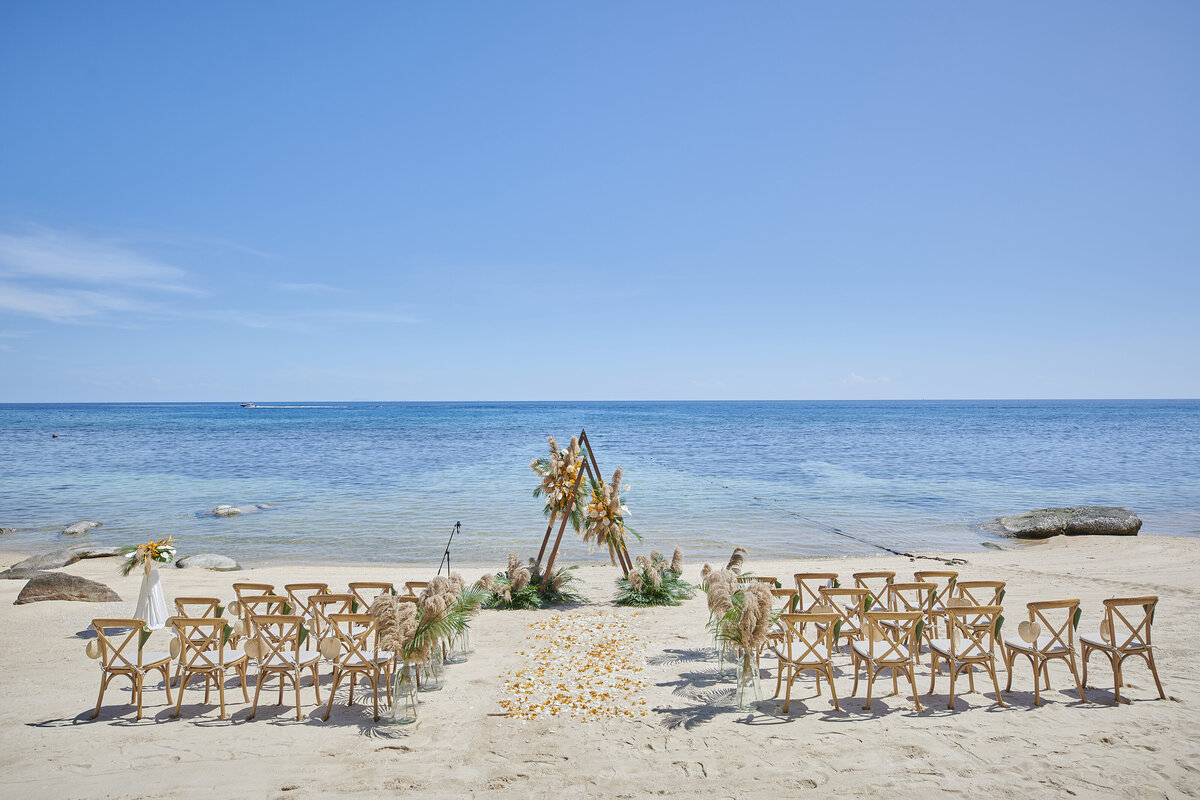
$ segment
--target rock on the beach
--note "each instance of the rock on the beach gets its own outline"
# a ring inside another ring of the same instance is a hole
[[[12,569],[33,569],[38,570],[55,569],[67,566],[81,559],[76,551],[63,549],[29,557],[13,565]]]
[[[196,554],[177,559],[174,565],[178,568],[200,568],[218,571],[234,571],[240,569],[240,565],[232,559],[218,554]]]
[[[78,576],[62,573],[45,573],[34,577],[24,586],[13,605],[18,605],[51,600],[60,600],[94,602],[120,602],[121,598],[110,588],[103,584]]]
[[[84,545],[72,547],[71,551],[78,555],[80,559],[85,559],[111,557],[120,556],[119,548],[111,546],[101,546]]]
[[[73,536],[86,534],[93,529],[102,526],[103,522],[93,521],[81,521],[66,527],[62,532],[63,535],[68,535]]]
[[[1043,539],[1058,535],[1107,535],[1128,536],[1137,535],[1142,524],[1140,518],[1129,509],[1109,506],[1085,506],[1042,509],[1011,516],[1000,517],[987,524],[984,528],[1005,536],[1024,539]]]
[[[0,579],[16,579],[27,580],[41,575],[50,574],[50,573],[35,569],[12,567],[0,573]]]

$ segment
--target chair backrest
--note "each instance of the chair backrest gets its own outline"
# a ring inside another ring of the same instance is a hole
[[[251,619],[246,610],[244,601],[252,597],[269,596],[274,596],[274,585],[263,583],[237,582],[232,585],[238,606],[238,613],[245,624],[247,631],[250,631]]]
[[[917,643],[918,629],[924,622],[924,615],[918,612],[872,611],[866,613],[863,625],[863,638],[866,642],[870,658],[876,663],[915,663],[917,652]]]
[[[882,607],[886,604],[886,586],[894,581],[895,571],[869,571],[865,572],[852,573],[852,577],[857,588],[863,588],[869,590],[875,601],[874,605]]]
[[[932,616],[934,600],[937,593],[937,585],[927,582],[913,582],[909,583],[894,583],[888,584],[887,601],[886,610],[897,611],[912,611],[921,613],[928,623]]]
[[[1151,628],[1158,599],[1157,595],[1126,598],[1112,598],[1104,601],[1105,611],[1100,633],[1103,639],[1121,650],[1135,649],[1151,646]]]
[[[394,585],[390,582],[363,582],[352,582],[348,584],[349,593],[354,595],[360,605],[360,609],[364,611],[381,595],[394,593]]]
[[[429,583],[428,581],[409,581],[404,584],[408,594],[412,595],[416,595],[418,591],[427,588]]]
[[[1041,601],[1028,603],[1029,621],[1040,627],[1040,634],[1034,645],[1040,652],[1046,653],[1059,649],[1074,650],[1075,642],[1075,630],[1078,624],[1079,599],[1068,599],[1053,601]]]
[[[934,600],[934,606],[944,608],[950,598],[954,596],[954,590],[958,577],[958,572],[951,570],[923,570],[914,572],[915,581],[933,583],[937,588]]]
[[[180,647],[179,660],[184,670],[202,671],[218,669],[223,661],[223,657],[226,640],[225,629],[228,621],[214,617],[204,618],[186,618],[177,616],[170,619],[176,631]]]
[[[819,591],[821,587],[830,588],[838,588],[838,577],[837,573],[822,572],[818,573],[794,573],[794,579],[798,593],[797,612],[808,612],[813,606],[824,603]]]
[[[304,618],[299,615],[260,615],[255,617],[255,636],[257,643],[257,655],[260,666],[287,666],[292,664],[281,655],[288,652],[297,652],[300,648],[300,633]]]
[[[293,607],[294,613],[309,617],[314,616],[314,608],[310,601],[314,597],[328,593],[328,584],[324,583],[312,582],[314,583],[298,583],[288,584],[284,587]]]
[[[378,651],[378,640],[376,635],[374,647],[369,655],[367,643],[377,631],[376,620],[370,614],[332,613],[329,617],[330,627],[339,644],[340,649],[337,661],[342,664],[353,663],[371,663]]]
[[[971,581],[957,581],[955,587],[957,597],[967,600],[973,605],[1002,605],[1005,593],[1006,582],[998,580],[975,580]]]
[[[991,605],[986,606],[976,605],[969,606],[953,605],[946,609],[949,625],[951,655],[959,661],[986,661],[992,658],[998,620],[1002,611],[1001,606]]]
[[[249,596],[240,601],[240,608],[243,618],[246,622],[244,631],[247,636],[254,635],[258,618],[263,616],[280,615],[286,613],[289,609],[289,603],[286,597],[274,595],[262,595],[258,596]]]
[[[776,610],[782,613],[793,613],[794,608],[798,601],[798,592],[794,589],[770,589],[769,591],[774,599],[773,606]]]
[[[314,635],[321,639],[330,628],[329,615],[334,614],[348,614],[353,613],[353,605],[357,601],[353,594],[320,594],[311,597],[309,603],[314,630]]]
[[[840,617],[834,612],[784,613],[779,617],[785,631],[784,650],[786,660],[794,664],[822,664],[828,662],[833,650],[833,629]]]
[[[217,610],[221,605],[220,598],[202,597],[178,597],[174,600],[178,616],[186,618],[217,618]]]
[[[844,624],[849,624],[853,630],[860,628],[865,602],[870,595],[869,589],[844,587],[835,588],[823,587],[819,590],[823,602],[814,608],[821,611],[823,606],[829,606],[840,617]]]
[[[770,588],[776,588],[780,583],[777,577],[769,576],[762,576],[754,575],[750,577],[754,580],[764,584]]]
[[[149,633],[144,620],[129,618],[99,618],[92,620],[92,628],[96,633],[100,648],[100,659],[102,668],[106,671],[139,672],[142,665],[142,647],[144,642],[143,635]]]

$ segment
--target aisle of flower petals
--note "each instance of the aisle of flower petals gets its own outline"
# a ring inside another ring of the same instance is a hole
[[[502,676],[507,696],[500,699],[499,704],[513,718],[527,720],[548,716],[566,715],[585,721],[603,718],[636,718],[646,715],[645,683],[641,678],[645,663],[645,644],[634,634],[631,622],[636,614],[595,613],[591,614],[558,615],[530,625],[533,630],[524,649],[517,652],[529,664]]]

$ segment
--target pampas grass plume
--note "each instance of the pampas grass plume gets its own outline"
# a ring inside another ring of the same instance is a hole
[[[678,575],[682,574],[683,569],[684,555],[681,548],[675,548],[670,565],[670,570]]]

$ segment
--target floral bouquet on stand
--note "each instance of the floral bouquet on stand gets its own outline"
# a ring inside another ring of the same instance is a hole
[[[149,629],[156,630],[165,626],[169,616],[156,564],[169,564],[174,560],[177,551],[173,544],[177,540],[173,537],[156,540],[152,540],[146,543],[124,547],[119,552],[125,557],[121,569],[123,575],[128,575],[137,565],[144,566],[144,573],[134,613],[134,617],[145,621]]]
[[[157,540],[152,540],[143,544],[131,545],[120,548],[118,552],[125,558],[120,568],[122,575],[127,576],[137,565],[144,565],[148,573],[153,563],[170,564],[177,554],[177,550],[173,543],[177,541],[173,536]]]
[[[576,487],[579,470],[583,469],[583,458],[577,437],[572,437],[568,448],[560,450],[554,437],[550,436],[548,440],[550,452],[548,458],[535,459],[530,462],[531,469],[542,478],[541,484],[533,490],[533,497],[545,497],[544,515],[548,518],[555,514],[563,514],[568,516],[575,531],[579,532],[583,526],[586,496],[582,479]]]

